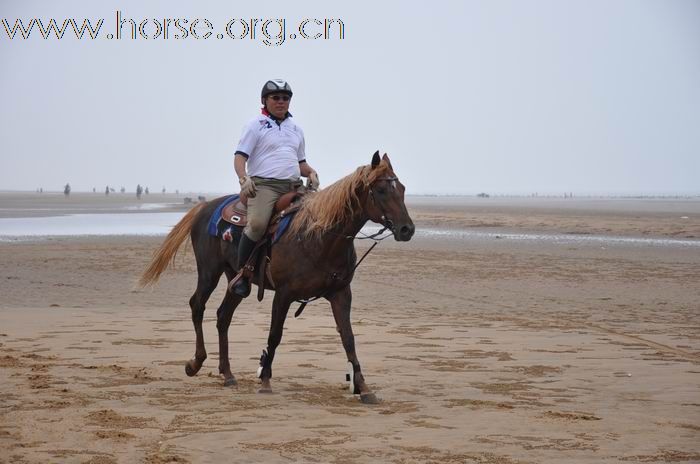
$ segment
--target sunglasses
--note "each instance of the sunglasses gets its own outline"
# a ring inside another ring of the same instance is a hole
[[[281,100],[285,102],[289,101],[290,99],[291,98],[287,95],[274,95],[270,97],[270,98],[275,101],[279,101]]]

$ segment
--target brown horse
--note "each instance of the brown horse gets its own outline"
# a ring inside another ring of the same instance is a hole
[[[370,165],[361,166],[354,172],[319,192],[306,195],[288,230],[272,248],[270,274],[275,287],[268,343],[260,362],[261,393],[271,393],[272,362],[282,337],[283,327],[290,305],[296,300],[321,296],[329,301],[348,360],[352,365],[352,382],[354,394],[360,394],[364,403],[376,403],[377,399],[365,382],[356,353],[350,318],[351,304],[351,284],[357,259],[353,240],[368,220],[378,223],[390,229],[396,241],[408,241],[416,230],[404,204],[404,187],[399,181],[386,154],[381,158],[376,151]],[[202,323],[205,304],[225,272],[229,282],[237,273],[236,246],[208,234],[207,227],[211,216],[224,197],[199,205],[188,212],[169,234],[140,279],[141,286],[153,284],[173,260],[178,249],[189,235],[193,245],[198,271],[198,284],[190,302],[196,338],[195,356],[185,366],[187,375],[192,376],[198,372],[207,356],[202,333]],[[228,329],[234,312],[242,298],[228,291],[217,311],[217,326],[219,337],[219,371],[224,377],[224,386],[235,385],[236,381],[230,369],[228,350]]]

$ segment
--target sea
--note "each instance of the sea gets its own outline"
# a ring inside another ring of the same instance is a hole
[[[88,212],[71,213],[50,208],[12,208],[12,217],[0,217],[0,242],[16,242],[39,241],[59,237],[122,236],[165,236],[184,215],[186,211],[172,211],[174,205],[170,203],[143,203],[136,205],[125,205],[100,209],[91,208]],[[700,240],[662,237],[643,237],[583,234],[573,234],[501,231],[482,228],[451,228],[417,227],[415,236],[424,239],[457,241],[467,243],[509,242],[514,243],[550,244],[566,246],[633,247],[670,247],[700,250]],[[648,211],[667,210],[678,207],[679,201],[646,202],[621,200],[599,201],[594,199],[587,202],[577,202],[575,207],[627,211],[631,210]],[[481,199],[458,197],[451,198],[415,197],[407,201],[419,206],[444,205],[452,206],[461,205],[467,206],[484,205]],[[521,199],[521,206],[556,208],[573,204],[563,204],[558,200],[547,201],[528,199]],[[378,224],[369,223],[357,236],[361,237],[375,233],[381,228]],[[494,199],[495,203],[507,201],[509,205],[514,203],[512,199],[504,200]],[[0,206],[0,215],[10,209]],[[20,217],[24,214],[32,217]]]

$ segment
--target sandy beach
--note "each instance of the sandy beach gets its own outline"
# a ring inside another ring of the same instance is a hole
[[[231,365],[239,385],[225,388],[218,372],[216,310],[226,288],[221,283],[207,305],[204,328],[208,358],[198,376],[186,377],[183,364],[194,354],[194,338],[188,302],[197,281],[192,249],[178,255],[177,263],[153,289],[135,289],[135,281],[164,237],[104,235],[0,241],[0,463],[279,463],[511,463],[700,462],[700,246],[627,245],[498,239],[468,240],[418,235],[409,243],[382,242],[359,267],[353,285],[353,325],[358,353],[366,379],[382,401],[377,405],[364,405],[347,389],[345,355],[327,302],[313,302],[297,320],[290,314],[274,363],[273,395],[258,394],[255,372],[267,338],[272,294],[259,303],[251,297],[237,308],[229,334]],[[700,240],[700,200],[509,199],[419,198],[406,200],[417,228],[650,238]],[[46,199],[39,194],[0,194],[0,218],[112,212],[140,204],[133,199],[86,194]],[[151,198],[140,203],[169,203],[162,211],[185,211],[181,197]]]

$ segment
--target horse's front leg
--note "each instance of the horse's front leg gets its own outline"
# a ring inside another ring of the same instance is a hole
[[[219,339],[219,373],[224,376],[224,386],[234,386],[238,383],[231,371],[230,366],[228,346],[228,332],[233,314],[236,308],[240,303],[243,298],[231,292],[226,292],[223,300],[217,312],[217,327]]]
[[[272,393],[271,382],[272,372],[271,368],[274,358],[276,349],[280,344],[283,332],[285,320],[292,300],[284,296],[282,292],[278,290],[275,294],[272,307],[272,313],[270,330],[268,340],[267,350],[263,352],[260,363],[260,369],[259,376],[261,379],[261,387],[258,393]]]
[[[330,302],[335,320],[348,360],[352,364],[353,372],[353,394],[359,394],[363,403],[368,404],[376,404],[379,402],[375,394],[371,392],[365,381],[361,371],[361,367],[356,354],[355,349],[354,335],[352,330],[350,318],[352,296],[349,284],[347,287],[325,298]]]

